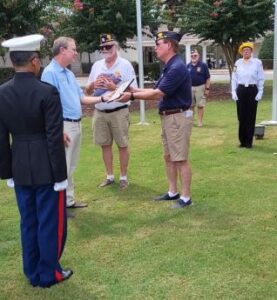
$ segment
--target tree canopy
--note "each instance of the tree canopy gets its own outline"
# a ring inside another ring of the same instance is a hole
[[[264,36],[267,31],[273,28],[274,0],[216,0],[200,0],[196,1],[192,1],[190,5],[180,7],[180,13],[183,17],[179,21],[184,32],[197,35],[204,40],[212,40],[221,46],[225,54],[230,73],[232,71],[234,63],[237,58],[238,50],[240,44],[245,41],[250,40],[254,41],[258,37]]]
[[[133,38],[136,33],[136,0],[130,0],[104,1],[100,0],[74,0],[72,13],[69,18],[69,23],[65,31],[69,35],[73,36],[81,49],[92,52],[98,49],[99,45],[99,37],[101,33],[113,33],[122,47],[125,48],[127,38]],[[149,0],[143,2],[142,10],[144,25],[148,25],[153,28],[157,28],[158,8],[158,3],[154,0]]]

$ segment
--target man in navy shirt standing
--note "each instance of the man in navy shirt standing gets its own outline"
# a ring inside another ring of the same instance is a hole
[[[191,105],[191,81],[189,73],[186,66],[181,57],[177,55],[179,42],[182,36],[179,33],[170,31],[163,31],[156,34],[155,42],[155,51],[157,56],[165,65],[162,74],[153,89],[136,89],[132,88],[130,92],[124,92],[118,101],[125,101],[138,99],[151,100],[160,100],[159,105],[159,112],[161,119],[162,133],[161,133],[164,149],[164,157],[168,182],[168,192],[154,199],[158,201],[177,200],[171,208],[182,208],[192,204],[190,196],[190,189],[192,173],[188,160],[190,138],[193,121],[193,113],[190,109]],[[177,190],[177,180],[179,174],[181,181],[181,195]]]
[[[194,112],[195,105],[197,107],[198,119],[198,127],[203,127],[203,122],[204,108],[206,104],[206,98],[209,94],[210,84],[210,75],[209,70],[207,64],[200,60],[200,56],[197,50],[193,50],[191,53],[191,62],[187,66],[190,73],[191,78],[192,82],[192,103],[191,107]]]

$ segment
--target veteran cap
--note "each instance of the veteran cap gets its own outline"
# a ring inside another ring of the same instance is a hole
[[[105,33],[106,34],[101,34],[100,37],[100,45],[115,41],[115,38],[113,34],[109,34]]]
[[[240,45],[239,50],[239,52],[241,55],[244,48],[249,48],[253,51],[254,50],[254,46],[253,43],[248,41],[249,42],[245,42]]]
[[[8,48],[10,52],[15,51],[40,51],[40,43],[43,38],[44,38],[42,35],[38,34],[33,34],[31,35],[23,36],[10,39],[3,42],[2,41],[2,46]]]
[[[170,39],[174,40],[178,42],[180,41],[182,36],[178,33],[173,31],[160,31],[162,32],[158,32],[155,36],[155,42],[162,39]]]
[[[197,49],[193,49],[191,52],[191,54],[199,54],[199,53]]]

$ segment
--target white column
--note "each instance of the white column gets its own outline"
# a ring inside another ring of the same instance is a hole
[[[186,64],[188,64],[189,63],[191,59],[190,60],[191,48],[191,44],[187,44],[185,45],[186,49]]]
[[[202,61],[206,63],[207,61],[207,46],[208,45],[204,44],[202,46]]]

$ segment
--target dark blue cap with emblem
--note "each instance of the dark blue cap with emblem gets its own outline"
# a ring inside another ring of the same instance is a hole
[[[113,34],[109,34],[105,33],[106,34],[101,34],[100,37],[100,45],[115,41],[115,38]]]
[[[182,35],[176,32],[172,31],[160,31],[162,32],[158,32],[155,36],[155,42],[162,39],[170,39],[174,40],[178,42],[181,40],[182,36]]]

